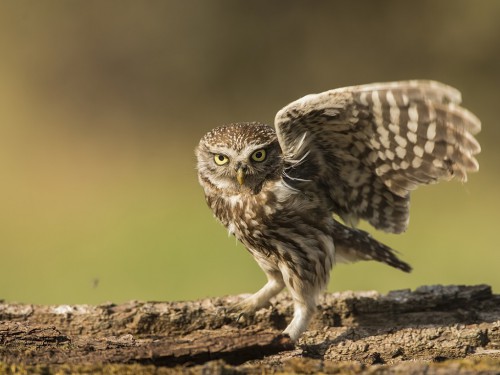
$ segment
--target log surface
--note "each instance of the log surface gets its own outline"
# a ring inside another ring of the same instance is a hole
[[[373,292],[350,292],[325,294],[309,330],[295,344],[280,333],[292,316],[293,308],[290,297],[285,293],[277,297],[270,307],[246,316],[226,313],[225,308],[242,298],[238,296],[183,302],[130,302],[122,304],[48,306],[10,303],[0,303],[0,370],[54,373],[68,367],[70,372],[102,372],[106,368],[118,367],[132,373],[160,373],[164,372],[195,373],[235,371],[239,373],[260,373],[264,371],[279,371],[305,373],[359,373],[375,371],[379,373],[477,373],[500,374],[500,295],[494,295],[488,285],[471,286],[426,286],[414,290],[394,291],[384,295]]]

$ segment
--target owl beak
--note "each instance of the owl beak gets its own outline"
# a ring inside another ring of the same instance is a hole
[[[245,171],[243,167],[244,166],[240,166],[237,170],[237,174],[236,176],[238,181],[240,185],[243,185],[245,180]]]

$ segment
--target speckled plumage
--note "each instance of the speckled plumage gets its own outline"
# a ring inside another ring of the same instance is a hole
[[[410,266],[398,259],[393,250],[372,238],[368,233],[354,228],[360,218],[366,220],[376,228],[389,232],[400,233],[406,229],[409,221],[409,193],[418,186],[456,177],[465,182],[468,172],[478,170],[478,163],[474,157],[481,149],[472,135],[480,131],[480,122],[473,114],[459,106],[461,98],[458,90],[434,81],[407,81],[348,87],[306,96],[288,105],[278,112],[275,119],[276,131],[262,123],[236,123],[213,129],[202,138],[196,151],[199,180],[204,189],[207,203],[218,220],[247,247],[266,274],[268,281],[266,286],[237,306],[244,310],[255,310],[263,306],[286,286],[291,293],[295,304],[294,318],[285,331],[295,340],[305,330],[315,310],[318,296],[328,283],[331,267],[338,261],[376,260],[407,272],[411,270]],[[340,224],[332,215],[338,214],[347,225]]]

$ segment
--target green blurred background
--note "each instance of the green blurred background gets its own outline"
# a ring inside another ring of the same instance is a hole
[[[407,234],[398,236],[379,233],[375,236],[402,252],[402,257],[415,267],[410,275],[370,262],[335,267],[329,291],[371,289],[384,291],[438,283],[489,283],[500,293],[500,253],[498,247],[500,199],[500,129],[497,115],[500,104],[500,1],[346,1],[342,2],[276,1],[30,1],[1,1],[0,7],[0,299],[34,303],[100,303],[105,301],[190,299],[256,291],[266,279],[249,254],[213,219],[196,179],[194,149],[202,134],[214,127],[227,122],[256,120],[271,123],[277,110],[302,95],[348,85],[413,78],[437,79],[461,89],[466,106],[482,118],[480,173],[470,175],[466,185],[455,182],[422,188],[412,195],[412,220]]]

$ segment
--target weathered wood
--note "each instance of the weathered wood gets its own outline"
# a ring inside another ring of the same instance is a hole
[[[0,303],[0,361],[10,369],[12,364],[28,366],[32,372],[46,365],[40,372],[54,372],[68,365],[72,371],[91,371],[92,366],[127,366],[129,372],[156,373],[166,369],[194,373],[233,370],[254,374],[263,370],[295,372],[347,372],[356,373],[375,370],[381,373],[423,371],[430,373],[453,369],[457,374],[481,368],[488,373],[500,373],[500,295],[493,295],[488,285],[422,287],[414,291],[404,290],[382,295],[375,292],[337,293],[325,295],[309,331],[295,344],[280,334],[293,312],[291,300],[287,294],[280,295],[270,307],[248,316],[240,316],[226,313],[225,308],[236,301],[239,297],[216,298],[189,302],[131,302],[119,305],[42,306],[8,303]]]

